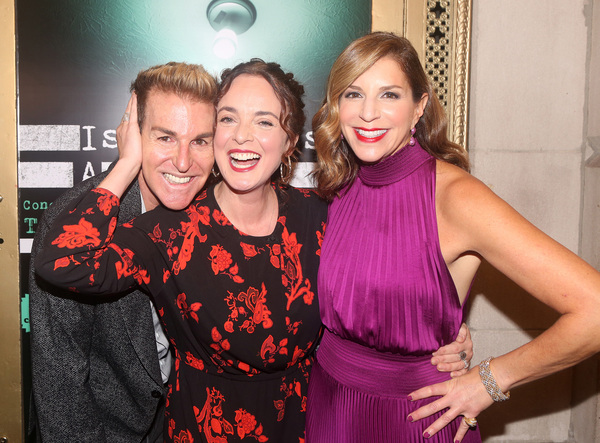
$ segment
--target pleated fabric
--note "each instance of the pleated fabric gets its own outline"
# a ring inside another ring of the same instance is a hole
[[[435,207],[435,186],[436,160],[417,144],[408,145],[378,164],[361,167],[357,180],[330,204],[318,278],[321,316],[326,329],[318,351],[309,386],[307,417],[307,443],[394,442],[423,441],[423,433],[435,417],[412,423],[407,421],[408,414],[434,399],[411,402],[405,396],[416,389],[449,379],[449,374],[439,373],[429,360],[433,351],[455,339],[464,315],[455,287],[440,250]],[[428,441],[452,442],[461,420],[456,420]],[[478,431],[469,431],[463,441],[478,442],[480,438]]]

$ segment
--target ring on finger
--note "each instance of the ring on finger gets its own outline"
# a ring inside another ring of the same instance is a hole
[[[464,369],[468,369],[469,367],[469,363],[467,359],[467,355],[465,351],[461,351],[459,354],[459,356],[461,360],[464,364]]]
[[[476,418],[469,418],[465,416],[464,418],[463,416],[463,421],[471,428],[473,428],[477,426],[477,422],[478,423]]]
[[[127,112],[123,114],[122,120],[123,122],[127,122],[129,121],[130,113]]]

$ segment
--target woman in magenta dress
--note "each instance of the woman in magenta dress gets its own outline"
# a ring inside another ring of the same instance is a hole
[[[336,442],[420,442],[425,438],[441,442],[480,442],[476,416],[495,401],[507,400],[510,388],[559,370],[584,359],[600,349],[600,273],[536,229],[470,174],[466,151],[446,138],[446,120],[441,106],[409,40],[387,33],[374,33],[353,42],[335,61],[328,82],[326,101],[312,122],[318,159],[316,176],[320,193],[331,202],[318,279],[321,315],[325,328],[308,389],[307,443]],[[563,314],[559,321],[541,336],[517,350],[482,364],[456,379],[434,370],[426,357],[432,350],[453,340],[462,321],[463,307],[482,256],[528,291]]]

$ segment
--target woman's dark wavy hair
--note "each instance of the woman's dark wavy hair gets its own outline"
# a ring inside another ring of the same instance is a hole
[[[389,57],[396,61],[406,77],[411,88],[414,102],[418,102],[425,93],[429,96],[423,115],[416,125],[416,137],[422,147],[434,157],[460,167],[465,170],[469,171],[469,161],[465,149],[447,139],[447,118],[430,81],[421,64],[415,49],[407,39],[388,32],[374,32],[354,41],[342,52],[333,65],[328,79],[326,95],[322,106],[315,115],[312,122],[318,161],[313,175],[316,180],[319,193],[324,198],[331,201],[343,187],[353,182],[358,174],[359,161],[346,142],[341,140],[341,128],[339,114],[339,101],[345,90],[361,75],[382,58]]]
[[[299,149],[298,144],[305,122],[303,95],[304,95],[304,87],[295,79],[293,74],[284,72],[279,64],[272,62],[266,62],[258,58],[254,58],[247,62],[241,63],[232,68],[224,70],[221,74],[220,88],[217,97],[217,104],[229,90],[234,80],[239,76],[244,74],[263,77],[271,86],[282,107],[282,111],[279,120],[290,141],[294,142],[288,151],[282,157],[282,175],[278,169],[272,178],[275,183],[287,185],[291,180],[295,166],[298,160]]]

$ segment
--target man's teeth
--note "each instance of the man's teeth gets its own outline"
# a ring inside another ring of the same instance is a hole
[[[183,184],[188,183],[191,179],[192,178],[188,176],[186,177],[178,177],[171,174],[165,173],[164,172],[164,176],[167,181],[171,183],[178,184]]]
[[[380,130],[374,130],[376,131],[370,130],[356,129],[357,133],[362,136],[364,137],[371,138],[375,138],[380,136],[387,132],[388,131],[384,129]]]

